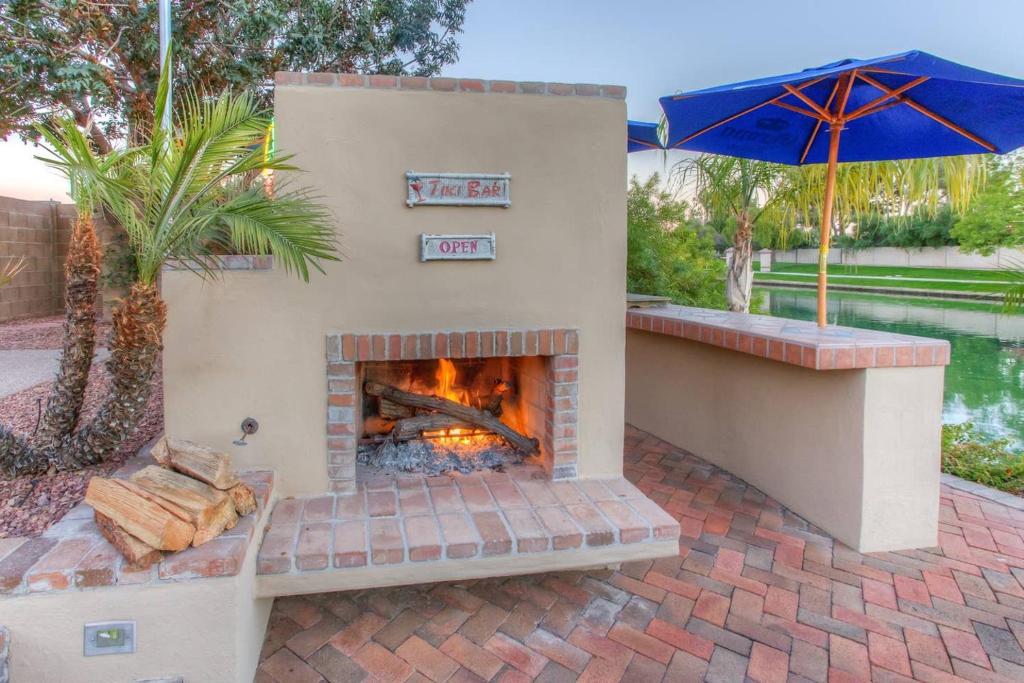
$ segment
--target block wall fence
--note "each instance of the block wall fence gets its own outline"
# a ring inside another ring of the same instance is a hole
[[[64,282],[64,267],[71,231],[76,214],[74,205],[48,201],[32,201],[0,196],[0,268],[22,257],[26,260],[26,266],[10,285],[0,288],[0,322],[58,314],[63,310]],[[101,243],[107,244],[112,236],[112,228],[99,215],[94,221]]]

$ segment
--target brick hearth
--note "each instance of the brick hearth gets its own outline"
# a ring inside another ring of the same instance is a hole
[[[272,513],[270,527],[258,556],[259,593],[269,595],[312,591],[311,586],[330,584],[351,588],[421,582],[427,574],[452,578],[531,572],[539,566],[585,566],[674,552],[680,525],[624,478],[553,481],[538,466],[510,466],[507,472],[480,472],[459,477],[402,475],[359,482],[356,493],[281,500]]]

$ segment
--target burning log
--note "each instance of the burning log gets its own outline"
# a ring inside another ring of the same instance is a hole
[[[475,430],[474,425],[447,414],[441,413],[426,413],[398,420],[391,431],[391,437],[395,442],[420,438],[423,432],[430,432],[453,429]]]
[[[404,391],[392,386],[369,381],[364,385],[364,391],[369,395],[380,397],[401,405],[445,414],[454,418],[461,422],[477,426],[495,433],[524,454],[531,455],[539,452],[539,442],[518,432],[502,422],[489,412],[440,397]]]
[[[413,417],[414,412],[411,408],[393,402],[381,397],[378,402],[378,410],[380,417],[389,420],[399,420],[405,418]]]

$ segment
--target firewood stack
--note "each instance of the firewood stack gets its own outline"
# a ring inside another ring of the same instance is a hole
[[[239,518],[255,511],[257,506],[253,490],[236,477],[229,455],[188,441],[169,439],[165,435],[150,451],[160,466],[150,465],[124,479],[92,478],[84,501],[94,508],[96,524],[105,538],[117,549],[134,568],[143,569],[161,560],[164,551],[173,552],[204,544],[237,524]]]

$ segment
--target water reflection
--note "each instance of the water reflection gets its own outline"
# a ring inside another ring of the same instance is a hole
[[[945,376],[944,421],[950,423],[973,421],[982,433],[994,437],[1009,437],[1019,446],[1024,445],[1024,412],[1021,407],[1024,396],[1024,315],[1001,315],[999,304],[922,298],[904,298],[848,292],[829,292],[828,321],[834,324],[945,339],[951,343],[952,359]],[[793,319],[814,320],[816,312],[814,291],[763,287],[762,313]]]

